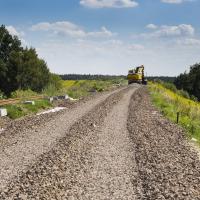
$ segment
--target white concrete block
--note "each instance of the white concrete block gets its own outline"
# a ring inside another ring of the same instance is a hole
[[[54,97],[51,97],[47,99],[50,101],[48,102],[52,103],[54,99]]]
[[[8,116],[7,115],[7,109],[1,108],[0,109],[0,117]]]
[[[68,95],[64,95],[62,96],[58,96],[59,99],[64,99],[65,100],[69,99],[69,96]]]
[[[26,101],[23,103],[28,104],[35,105],[35,101]]]
[[[65,94],[64,99],[69,99],[69,97],[70,96],[66,95]]]

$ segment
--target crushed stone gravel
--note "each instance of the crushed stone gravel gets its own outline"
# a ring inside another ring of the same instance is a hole
[[[62,200],[150,200],[163,200],[167,199],[172,200],[200,200],[200,161],[195,150],[190,145],[182,129],[168,120],[164,118],[152,104],[146,88],[133,84],[124,89],[119,90],[101,99],[83,112],[80,118],[76,118],[72,124],[66,130],[66,125],[58,132],[62,132],[62,137],[55,136],[57,139],[50,149],[37,156],[33,162],[28,164],[24,170],[18,171],[16,175],[7,180],[6,185],[0,191],[0,199],[4,200],[11,199],[21,200],[30,199],[42,199],[47,200],[51,199]],[[65,120],[58,117],[65,115],[64,112],[56,117],[60,124],[65,124]],[[50,120],[53,125],[55,119]],[[51,126],[49,131],[55,130]]]
[[[92,147],[87,143],[94,141],[96,136],[95,133],[93,136],[92,132],[96,129],[103,123],[106,116],[112,109],[114,105],[118,103],[123,96],[131,88],[129,87],[118,91],[109,96],[94,107],[86,114],[80,119],[75,122],[68,131],[65,129],[65,135],[47,152],[38,157],[34,164],[28,166],[28,168],[10,181],[0,192],[0,199],[67,199],[70,195],[70,188],[73,187],[85,169],[84,167],[87,162],[92,162],[87,158],[88,151],[86,151]],[[73,198],[77,199],[75,196]]]
[[[135,147],[135,158],[137,166],[137,172],[138,176],[137,180],[134,184],[135,190],[137,195],[137,199],[157,199],[196,200],[200,200],[200,161],[196,152],[192,150],[182,129],[177,126],[177,125],[170,122],[161,115],[152,105],[147,91],[144,89],[139,90],[134,94],[129,107],[128,128],[131,137]]]
[[[20,172],[25,171],[28,166],[32,163],[34,163],[36,158],[44,153],[49,151],[56,143],[60,138],[62,138],[73,124],[82,117],[88,112],[96,106],[106,100],[109,96],[124,90],[124,88],[121,88],[114,91],[105,93],[95,96],[87,101],[87,100],[81,102],[74,105],[71,109],[67,109],[56,113],[51,113],[44,115],[37,116],[25,118],[11,123],[9,127],[5,128],[7,129],[1,133],[0,138],[0,189],[4,187],[10,179],[19,174]]]

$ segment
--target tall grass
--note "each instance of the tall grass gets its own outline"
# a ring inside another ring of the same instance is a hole
[[[100,92],[111,89],[114,85],[119,84],[121,85],[126,84],[126,81],[120,79],[118,80],[80,80],[71,80],[63,81],[63,92],[67,93],[70,97],[74,98],[78,98],[90,95],[92,93],[96,92]]]
[[[177,113],[180,113],[179,124],[183,126],[187,131],[189,137],[195,138],[198,142],[200,145],[200,103],[196,101],[191,100],[188,96],[183,96],[186,94],[182,91],[180,91],[166,88],[163,84],[157,83],[149,83],[149,87],[150,93],[152,97],[153,102],[157,108],[158,107],[161,110],[164,115],[174,122],[176,122],[177,118]]]
[[[25,99],[27,100],[33,96],[43,95],[46,96],[54,96],[67,94],[71,97],[77,99],[81,98],[82,97],[90,95],[92,93],[97,92],[101,92],[105,90],[108,90],[114,86],[112,85],[121,84],[126,84],[126,81],[122,79],[118,79],[114,80],[81,80],[77,80],[61,81],[61,86],[57,88],[55,84],[50,84],[43,89],[42,93],[36,93],[29,89],[27,90],[17,90],[11,94],[11,98],[19,98],[23,101],[22,102],[14,105],[9,105],[3,106],[7,109],[8,113],[8,116],[13,119],[19,118],[27,115],[36,113],[41,110],[46,109],[53,106],[53,105],[46,100],[44,99],[39,100],[35,100],[35,105],[24,104],[23,102]],[[3,95],[0,91],[0,97],[1,99],[1,95],[3,99]]]
[[[28,97],[37,96],[38,96],[38,93],[35,92],[29,89],[27,90],[17,90],[11,93],[11,98],[19,98],[23,99]]]

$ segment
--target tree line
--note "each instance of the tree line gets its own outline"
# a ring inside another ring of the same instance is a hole
[[[164,82],[174,83],[173,82],[175,81],[176,77],[164,76],[151,76],[146,78],[150,81],[160,80]]]
[[[65,75],[60,75],[60,77],[64,80],[108,80],[121,79],[125,79],[128,77],[124,75],[101,75],[95,74],[97,75],[89,74],[63,74]],[[152,77],[147,77],[148,80],[153,80],[157,79],[161,80],[165,82],[169,82],[173,83],[176,77],[162,76],[150,76]]]
[[[119,75],[120,76],[114,75],[100,75],[96,74],[98,75],[86,74],[63,74],[65,75],[60,75],[60,77],[64,80],[111,80],[120,78],[121,79],[125,79],[126,77],[127,76]]]
[[[197,97],[200,102],[200,63],[193,64],[190,68],[189,72],[186,72],[182,73],[175,79],[174,84],[176,85],[177,89],[183,90],[187,91],[190,95],[190,96],[194,95],[193,96]]]
[[[83,74],[65,74],[60,76],[51,73],[45,61],[39,58],[37,53],[35,49],[31,48],[23,47],[20,40],[17,36],[12,36],[3,24],[0,27],[0,92],[2,92],[8,97],[13,91],[30,89],[36,92],[40,92],[49,87],[52,89],[52,87],[59,90],[61,86],[61,79],[66,80],[103,80],[124,79],[127,77],[123,75],[118,76],[112,75],[99,75]],[[158,79],[169,82],[174,82],[174,83],[178,89],[187,91],[191,96],[194,95],[200,100],[200,62],[190,67],[190,71],[181,74],[177,77],[146,77],[150,80]]]
[[[33,48],[24,48],[21,43],[21,42],[17,36],[12,36],[8,31],[4,25],[1,25],[0,28],[0,89],[4,94],[8,96],[14,91],[19,89],[23,90],[30,89],[36,92],[41,92],[47,85],[52,84],[57,86],[60,79],[60,77],[54,74],[50,73],[49,69],[46,62],[38,57],[36,50]]]

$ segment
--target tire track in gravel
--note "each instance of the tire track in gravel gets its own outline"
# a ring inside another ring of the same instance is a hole
[[[73,186],[72,190],[72,194],[71,198],[77,195],[75,199],[110,200],[134,200],[136,196],[132,183],[135,179],[135,159],[134,155],[135,155],[132,143],[129,137],[129,133],[127,129],[127,124],[128,110],[130,99],[132,95],[137,88],[133,90],[128,91],[124,97],[120,101],[113,109],[106,118],[102,128],[98,130],[97,140],[93,141],[92,147],[90,150],[90,157],[91,162],[86,166],[87,170],[84,176],[81,176],[77,183]],[[77,193],[76,188],[78,186],[80,190],[84,190],[84,194],[80,193]]]
[[[137,166],[137,181],[133,184],[137,195],[137,199],[145,200],[154,199],[195,200],[200,200],[200,161],[195,151],[191,150],[184,132],[183,130],[163,117],[159,113],[152,105],[146,89],[141,89],[136,92],[132,98],[129,109],[128,128],[129,132],[135,147],[135,158]]]
[[[119,200],[121,194],[117,193],[117,189],[120,188],[125,192],[125,199],[133,199],[129,198],[133,193],[131,187],[129,174],[133,166],[130,162],[132,157],[126,131],[123,132],[124,138],[120,134],[121,130],[119,124],[123,124],[123,129],[125,124],[126,119],[121,120],[120,122],[119,117],[125,116],[126,110],[125,106],[121,106],[126,98],[125,104],[127,105],[130,94],[135,90],[136,86],[132,85],[126,89],[121,90],[109,96],[108,98],[97,105],[83,117],[72,125],[69,131],[65,130],[65,135],[53,146],[51,150],[38,157],[37,161],[19,176],[16,176],[4,189],[0,190],[0,199],[96,199],[94,191],[99,195],[101,195],[101,199],[108,199],[97,191],[102,185],[100,174],[96,173],[97,172],[103,173],[104,167],[108,167],[106,173],[110,181],[109,185],[105,182],[103,191],[108,192],[104,195],[113,195],[113,191],[119,196]],[[109,113],[108,119],[110,120],[110,112],[113,108],[123,97],[121,105],[117,113],[112,111],[111,115],[118,119],[114,125],[111,121],[107,121],[106,117]],[[115,131],[111,129],[115,125],[119,133],[116,136],[126,145],[121,145],[117,150],[118,140],[113,141],[114,148],[108,144],[111,138],[115,138]],[[94,158],[99,155],[103,160],[106,165],[102,165],[102,169],[99,169],[99,165],[96,165],[97,160]],[[106,140],[104,140],[103,132],[107,130],[110,134]],[[105,124],[110,123],[110,125],[103,128],[100,128],[106,118]],[[109,145],[107,147],[108,152],[102,148],[104,143]],[[97,185],[91,184],[91,180],[98,182]],[[112,158],[114,156],[114,160],[119,159],[114,164]],[[116,175],[113,181],[111,178],[112,175]],[[122,112],[121,115],[117,116],[120,112]],[[121,150],[122,152],[121,157],[120,156]],[[110,174],[108,172],[112,170]],[[105,160],[103,159],[105,155]]]
[[[8,130],[8,136],[7,138],[6,132],[0,138],[0,189],[6,186],[7,182],[24,170],[32,163],[34,163],[35,159],[42,154],[49,151],[56,142],[65,135],[69,128],[74,123],[92,109],[99,104],[100,104],[112,95],[124,90],[122,88],[99,96],[79,105],[73,109],[64,111],[59,115],[47,122],[37,127],[32,128],[28,127],[24,131],[16,130],[19,132],[16,134],[9,134],[11,132],[15,131],[15,125],[12,130]]]

